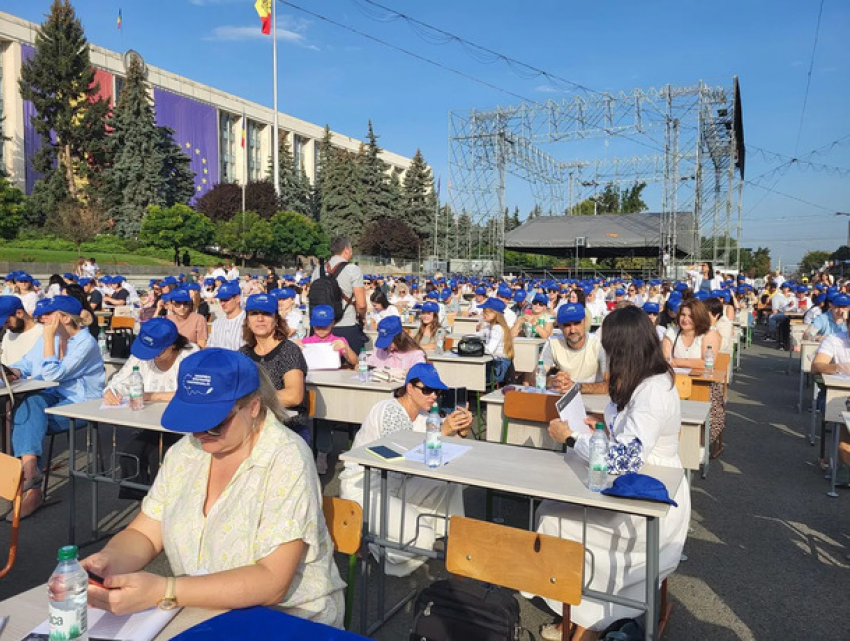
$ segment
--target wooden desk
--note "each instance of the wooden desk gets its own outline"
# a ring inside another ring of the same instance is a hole
[[[477,316],[467,317],[459,316],[456,317],[452,326],[452,334],[456,336],[460,336],[472,334],[476,333],[476,328],[480,318]]]
[[[536,370],[541,352],[546,339],[538,338],[515,337],[513,340],[514,346],[514,356],[513,360],[514,368],[518,373],[534,373]]]
[[[691,376],[692,384],[692,392],[689,400],[700,401],[709,401],[711,385],[717,383],[724,385],[724,398],[725,396],[725,386],[727,382],[727,372],[716,369],[710,375],[703,371],[699,376]]]
[[[403,383],[360,382],[356,370],[335,370],[331,371],[309,371],[305,382],[308,389],[316,392],[316,404],[314,418],[357,424],[362,423],[371,409],[378,401],[391,398],[395,389],[401,387]]]
[[[463,357],[450,353],[439,355],[434,352],[429,352],[427,356],[429,361],[435,366],[442,381],[449,387],[465,387],[469,390],[480,392],[486,391],[487,374],[493,358],[488,355],[477,357]]]
[[[646,639],[653,639],[657,637],[660,539],[659,534],[659,519],[665,516],[670,508],[668,504],[610,497],[588,490],[584,482],[587,465],[576,456],[565,456],[561,453],[538,449],[513,447],[468,439],[445,439],[467,445],[471,449],[447,465],[429,469],[424,463],[398,459],[387,461],[378,459],[364,446],[342,454],[340,459],[367,467],[363,480],[363,496],[370,496],[371,469],[380,470],[380,488],[381,514],[387,515],[387,480],[389,471],[539,499],[547,499],[645,517],[647,525],[646,534],[647,576],[645,601],[618,602],[647,612]],[[381,567],[378,572],[378,607],[380,622],[367,630],[368,635],[386,620],[383,593],[385,551],[390,547],[432,556],[436,553],[389,541],[387,535],[387,519],[381,519],[378,534],[370,531],[370,500],[363,505],[364,543],[378,546]],[[665,485],[671,497],[675,495],[684,476],[681,469],[646,465],[641,471],[658,479]],[[413,448],[421,443],[422,434],[410,431],[400,431],[368,445]],[[364,555],[361,565],[361,595],[369,595],[367,565],[369,555]],[[612,600],[611,596],[584,588],[583,595],[607,601]],[[368,621],[368,599],[361,599],[361,621]]]

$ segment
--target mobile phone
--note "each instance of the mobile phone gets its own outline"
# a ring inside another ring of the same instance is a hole
[[[369,451],[376,456],[384,460],[394,460],[403,458],[403,456],[390,448],[385,446],[373,446],[368,448]]]
[[[450,414],[459,408],[465,408],[468,401],[468,394],[466,386],[465,387],[451,388],[445,390],[441,393],[440,404],[440,409],[443,416]]]
[[[87,571],[89,584],[99,587],[103,588],[107,587],[104,584],[104,578],[88,570]]]

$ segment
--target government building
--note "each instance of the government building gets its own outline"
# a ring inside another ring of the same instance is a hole
[[[158,124],[174,129],[174,138],[190,158],[195,177],[196,197],[201,196],[218,183],[244,183],[266,179],[273,148],[273,110],[267,107],[155,67],[144,65]],[[18,88],[22,62],[33,56],[37,24],[0,11],[0,120],[5,116],[0,134],[10,140],[0,141],[0,163],[14,184],[29,194],[39,176],[29,162],[42,143],[30,121],[34,113],[33,104],[22,99]],[[324,127],[282,113],[278,116],[280,132],[287,137],[297,162],[302,165],[310,180],[314,179],[319,145],[324,133]],[[114,105],[121,92],[130,58],[139,54],[130,50],[123,54],[90,44],[90,55],[101,96]],[[332,145],[356,153],[362,144],[360,140],[332,131]],[[412,162],[410,158],[384,150],[381,156],[391,167],[406,170]]]

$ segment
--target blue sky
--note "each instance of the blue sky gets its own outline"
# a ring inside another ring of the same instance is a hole
[[[849,219],[834,212],[850,212],[850,51],[850,2],[825,0],[804,119],[800,123],[820,4],[817,0],[751,0],[608,2],[481,0],[413,2],[409,0],[381,0],[381,4],[533,66],[599,91],[622,91],[664,85],[689,85],[701,80],[726,85],[737,74],[742,88],[745,133],[748,150],[744,206],[743,246],[769,245],[774,262],[793,263],[810,249],[833,250],[847,241]],[[572,95],[542,78],[521,77],[500,61],[481,61],[456,42],[437,44],[362,0],[297,1],[299,6],[506,90],[502,92],[420,61],[296,9],[294,4],[279,3],[280,110],[362,139],[370,117],[383,147],[410,157],[419,147],[446,188],[448,180],[448,114],[519,103],[513,93],[535,101]],[[75,6],[91,42],[115,50],[137,49],[148,63],[271,106],[271,39],[261,36],[252,0],[75,0]],[[4,0],[2,10],[39,23],[49,8],[50,0]],[[534,203],[526,186],[511,180],[506,198],[509,206],[519,205],[524,216]],[[583,158],[605,152],[599,145],[558,151],[558,159]],[[650,209],[660,209],[656,192],[648,191]],[[115,29],[119,7],[123,15],[123,31]],[[821,166],[787,162],[796,156]],[[808,152],[840,141],[812,156]]]

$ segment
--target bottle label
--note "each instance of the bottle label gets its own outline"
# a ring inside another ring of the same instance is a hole
[[[49,637],[50,641],[66,641],[80,638],[87,632],[87,606],[84,600],[79,608],[75,610],[66,610],[51,606],[49,608]]]

